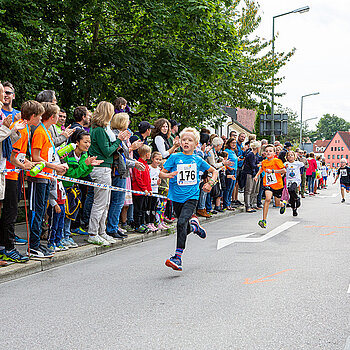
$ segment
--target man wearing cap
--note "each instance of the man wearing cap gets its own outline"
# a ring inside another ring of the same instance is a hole
[[[285,142],[283,150],[279,153],[278,158],[284,163],[286,162],[286,158],[287,152],[291,150],[293,146],[288,140],[287,142]]]
[[[173,146],[174,140],[175,139],[178,132],[178,128],[181,124],[182,123],[178,123],[176,120],[172,119],[170,120],[171,128],[171,135],[168,141],[171,148]]]
[[[148,137],[149,137],[151,133],[151,129],[155,127],[152,125],[147,121],[141,121],[138,126],[138,132],[135,132],[133,136],[130,137],[130,142],[131,144],[138,140],[142,140],[143,144],[148,145],[147,138]],[[138,161],[139,156],[138,151],[134,149],[133,154],[133,158]]]

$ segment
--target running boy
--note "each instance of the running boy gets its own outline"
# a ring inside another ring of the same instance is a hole
[[[265,176],[263,178],[263,184],[265,191],[265,200],[263,210],[263,219],[258,222],[258,225],[263,228],[266,228],[267,224],[266,220],[270,203],[273,195],[275,198],[275,203],[277,207],[280,207],[280,213],[283,214],[286,208],[286,204],[282,201],[280,199],[282,195],[283,187],[284,187],[282,177],[286,172],[286,170],[281,160],[275,157],[275,148],[272,144],[265,145],[265,152],[267,159],[263,160],[260,168],[258,172],[254,178],[255,181],[258,181],[259,177],[262,172],[265,172]]]
[[[200,177],[200,172],[208,171],[212,175],[211,179],[201,188],[208,193],[216,182],[218,174],[216,170],[207,163],[199,156],[193,154],[199,142],[199,133],[193,128],[185,128],[180,134],[180,142],[183,152],[174,153],[169,157],[160,173],[160,178],[169,178],[169,191],[168,198],[173,202],[174,210],[178,219],[177,224],[177,242],[175,255],[165,261],[165,265],[175,270],[182,271],[182,254],[185,248],[187,235],[193,231],[201,238],[206,238],[206,231],[201,227],[197,218],[191,218],[197,206],[200,191],[199,187]]]
[[[343,204],[345,201],[345,190],[348,194],[350,190],[350,169],[347,165],[347,162],[345,158],[342,158],[340,162],[340,167],[338,170],[333,184],[335,184],[340,176],[340,183],[342,200],[341,201]]]

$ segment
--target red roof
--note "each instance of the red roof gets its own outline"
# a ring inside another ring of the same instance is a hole
[[[338,131],[339,135],[340,135],[344,142],[347,146],[350,151],[350,132],[340,131]]]
[[[321,152],[317,151],[317,148],[323,147],[325,150],[331,140],[316,140],[313,144],[313,150],[315,153],[319,153]]]

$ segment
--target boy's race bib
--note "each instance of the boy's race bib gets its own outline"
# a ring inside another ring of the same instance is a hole
[[[277,181],[276,174],[274,173],[269,173],[271,174],[266,173],[266,185],[269,186],[277,183]]]
[[[346,176],[347,176],[347,169],[340,169],[340,173],[341,177]]]
[[[19,153],[16,157],[17,160],[23,164],[24,164],[25,160],[26,154],[22,153]],[[20,169],[16,167],[16,172],[19,173],[21,169]]]
[[[196,185],[197,183],[197,165],[198,164],[195,163],[191,164],[177,164],[177,173],[178,171],[177,178],[177,183],[179,186],[183,186]]]

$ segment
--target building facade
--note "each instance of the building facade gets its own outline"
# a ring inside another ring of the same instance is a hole
[[[316,157],[317,156],[321,156],[323,159],[324,157],[324,153],[327,147],[330,142],[330,140],[316,140],[313,144],[313,151]]]
[[[340,160],[344,157],[349,163],[350,155],[350,132],[338,131],[334,136],[327,146],[324,152],[324,157],[327,165],[331,168],[336,168],[340,166]]]

